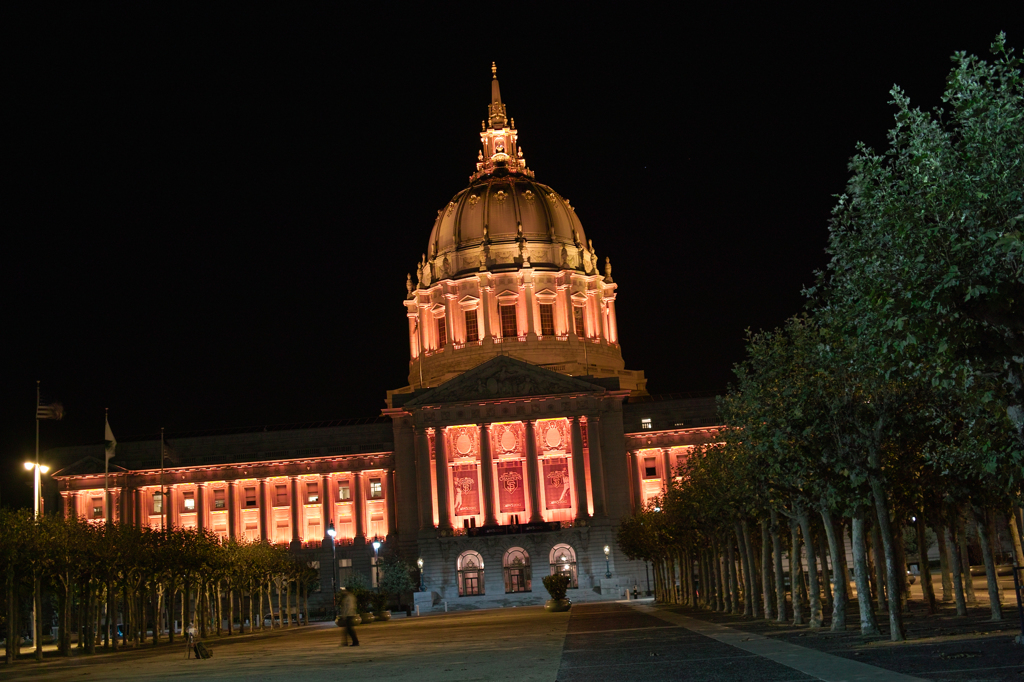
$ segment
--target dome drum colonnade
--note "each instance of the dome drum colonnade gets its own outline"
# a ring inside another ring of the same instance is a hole
[[[488,120],[482,125],[481,150],[469,184],[438,212],[425,253],[408,279],[406,302],[410,355],[409,386],[389,392],[389,396],[437,385],[479,364],[499,352],[570,375],[617,376],[622,387],[643,395],[647,383],[642,371],[626,370],[621,354],[615,308],[617,286],[612,277],[609,257],[602,266],[571,204],[548,186],[537,182],[525,163],[514,122],[509,126],[496,75],[492,81]]]

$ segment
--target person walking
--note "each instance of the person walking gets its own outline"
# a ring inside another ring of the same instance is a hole
[[[347,588],[342,588],[342,610],[341,615],[345,620],[345,627],[343,635],[343,642],[342,646],[348,646],[349,636],[352,640],[352,646],[358,646],[359,642],[354,628],[357,611],[357,603],[355,595],[353,591]]]

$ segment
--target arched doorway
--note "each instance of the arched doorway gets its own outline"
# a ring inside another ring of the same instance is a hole
[[[458,556],[457,568],[459,596],[475,596],[484,594],[484,563],[482,557],[477,551],[467,550]]]
[[[532,580],[530,558],[528,553],[520,547],[514,547],[505,552],[503,560],[503,568],[506,593],[528,592],[532,591]]]
[[[551,550],[549,557],[551,575],[566,575],[570,578],[569,589],[574,589],[578,588],[577,564],[575,552],[571,546],[565,543],[561,543],[554,546]]]

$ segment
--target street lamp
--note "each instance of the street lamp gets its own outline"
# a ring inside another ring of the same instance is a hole
[[[332,594],[336,594],[337,590],[337,585],[336,574],[337,570],[336,549],[335,539],[336,535],[336,531],[333,520],[331,520],[328,528],[327,533],[331,539],[332,555]]]
[[[419,591],[423,593],[423,570],[424,562],[422,558],[418,558],[416,562],[419,570]]]
[[[35,462],[27,461],[23,464],[26,470],[35,470],[34,475],[34,517],[38,518],[40,511],[40,474],[44,474],[49,471],[49,467]]]
[[[34,589],[32,615],[33,644],[36,651],[36,660],[42,660],[41,630],[40,614],[42,610],[41,605],[41,594],[40,581],[38,575],[34,578]],[[40,512],[40,474],[49,472],[49,466],[38,464],[38,418],[37,421],[37,435],[36,462],[26,461],[24,465],[26,470],[34,470],[34,520],[38,523]]]
[[[609,559],[610,551],[610,546],[605,545],[603,549],[606,560],[606,578],[611,579]]]
[[[375,537],[372,543],[373,548],[375,553],[375,563],[377,579],[376,581],[378,592],[380,589],[379,581],[380,579],[379,562],[379,558],[378,553],[381,543],[378,537]]]

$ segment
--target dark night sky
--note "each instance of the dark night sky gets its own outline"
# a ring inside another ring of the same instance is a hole
[[[348,10],[273,14],[250,8],[231,14],[157,12],[147,3],[147,15],[108,5],[41,9],[3,22],[18,39],[7,48],[3,153],[5,188],[2,272],[3,361],[0,388],[0,503],[19,505],[32,501],[20,463],[32,450],[35,379],[69,411],[63,423],[43,422],[42,448],[101,441],[105,406],[118,438],[159,431],[306,421],[378,415],[386,390],[406,384],[405,276],[423,252],[436,211],[461,189],[472,171],[489,93],[490,62],[497,61],[503,96],[532,170],[572,202],[601,259],[610,254],[620,288],[617,309],[626,367],[646,370],[651,393],[725,388],[732,364],[742,358],[744,328],[773,328],[804,305],[799,291],[825,262],[826,223],[857,139],[882,147],[891,119],[888,90],[896,82],[927,108],[938,103],[953,50],[984,54],[999,29],[1020,50],[1024,16],[972,3],[973,14],[896,16],[890,10],[783,15],[774,8],[754,16],[732,6],[716,13],[619,5],[615,13],[590,14],[585,4],[439,5],[421,13],[355,14]]]

